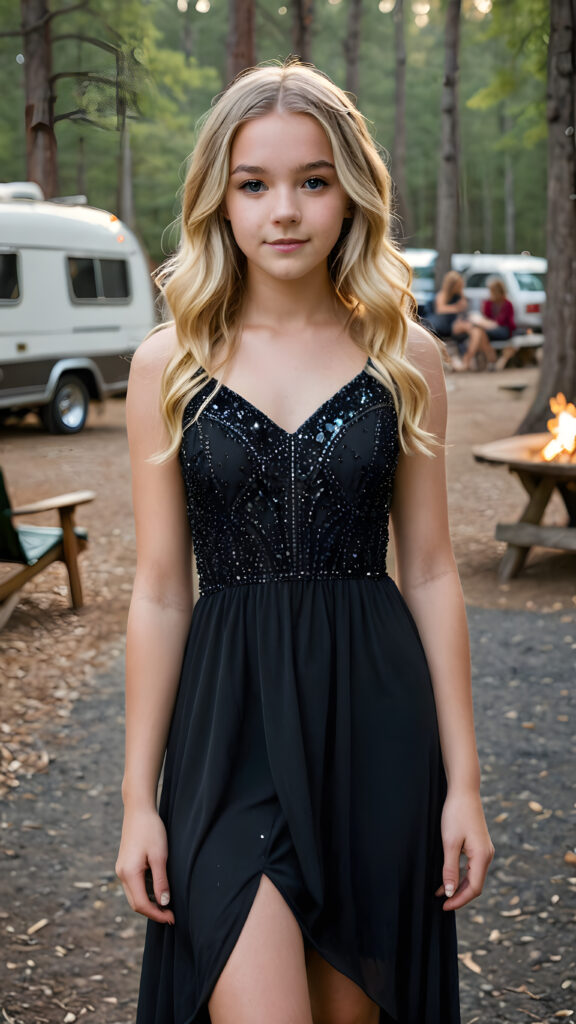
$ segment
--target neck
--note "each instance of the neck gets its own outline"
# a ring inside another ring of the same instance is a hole
[[[248,267],[242,319],[247,324],[264,324],[273,329],[283,330],[287,328],[316,324],[335,319],[339,322],[344,322],[347,312],[337,297],[326,267],[320,267],[303,278],[287,281],[273,278],[256,268]]]

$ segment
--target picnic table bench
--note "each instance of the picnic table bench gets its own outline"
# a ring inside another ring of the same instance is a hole
[[[538,349],[542,347],[544,343],[544,334],[527,333],[529,334],[514,334],[508,339],[491,342],[492,347],[501,354],[501,358],[507,357],[503,365],[504,368],[510,360],[517,354],[526,355],[533,353]]]
[[[499,577],[504,583],[519,574],[533,545],[576,552],[576,462],[546,462],[538,457],[539,452],[550,439],[549,433],[514,436],[474,447],[473,454],[476,461],[508,466],[509,471],[515,474],[530,498],[517,523],[497,523],[495,534],[496,539],[507,542],[507,548],[499,567]],[[560,493],[568,513],[568,525],[562,526],[542,525],[541,520],[555,489]]]

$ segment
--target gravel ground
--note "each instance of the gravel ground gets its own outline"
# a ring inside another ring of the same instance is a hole
[[[574,820],[576,816],[574,651],[576,647],[576,614],[491,610],[471,607],[469,611],[474,663],[474,690],[478,741],[483,774],[482,792],[496,854],[483,895],[458,913],[463,1024],[547,1022],[573,1018],[576,1012],[576,864]],[[84,686],[68,719],[52,721],[44,734],[51,759],[49,770],[23,779],[17,795],[4,809],[0,842],[5,867],[0,915],[4,944],[0,976],[0,1011],[15,1024],[42,1024],[85,1019],[104,1024],[128,1024],[133,1020],[145,921],[131,913],[113,871],[121,819],[119,788],[122,770],[123,672],[120,657],[108,673],[94,675]]]

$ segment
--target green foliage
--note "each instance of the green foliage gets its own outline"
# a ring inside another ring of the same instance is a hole
[[[130,131],[137,229],[152,258],[158,262],[174,242],[173,234],[166,230],[178,212],[178,196],[198,119],[225,84],[228,0],[212,0],[209,13],[199,13],[190,0],[187,12],[178,11],[175,0],[91,0],[91,11],[78,11],[53,19],[52,32],[56,39],[53,49],[54,72],[84,71],[80,78],[58,78],[56,115],[74,114],[56,124],[62,193],[76,193],[82,184],[92,204],[116,210],[120,136],[117,128],[124,103]],[[547,0],[494,0],[492,15],[482,20],[469,17],[471,4],[464,4],[460,64],[462,222],[460,248],[504,249],[504,159],[510,159],[514,173],[517,220],[517,247],[543,253],[546,175],[545,75],[548,24]],[[407,189],[414,227],[413,245],[434,245],[445,5],[441,0],[432,0],[429,24],[417,28],[409,0],[405,0],[407,64]],[[392,15],[379,11],[377,0],[365,0],[361,31],[359,104],[393,171],[395,43]],[[15,56],[23,49],[19,37],[0,38],[0,87],[4,105],[0,126],[0,179],[25,178],[24,73]],[[347,34],[348,3],[316,0],[312,59],[340,85],[345,85],[344,41]],[[292,50],[292,13],[288,0],[258,0],[256,8],[257,60],[283,60]],[[0,0],[0,24],[4,30],[19,28],[19,5],[13,0]],[[119,70],[119,87],[94,80],[97,75],[114,84]],[[90,44],[89,37],[105,43],[107,50]],[[52,0],[53,11],[67,0]]]

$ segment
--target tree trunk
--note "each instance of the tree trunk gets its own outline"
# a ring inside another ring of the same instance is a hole
[[[507,253],[514,253],[516,249],[515,226],[516,215],[515,208],[515,186],[513,166],[510,152],[505,148],[504,155],[504,189],[505,211],[505,247]],[[501,134],[506,135],[511,129],[512,125],[510,116],[504,108],[500,114],[500,120]]]
[[[517,432],[524,433],[542,430],[549,416],[549,399],[561,390],[571,402],[576,399],[576,151],[575,147],[576,105],[576,0],[550,0],[551,21],[548,60],[547,112],[548,129],[547,244],[548,271],[547,286],[547,302],[544,324],[545,339],[538,391],[533,404]]]
[[[311,39],[314,9],[314,4],[313,0],[294,0],[293,9],[293,51],[295,55],[299,56],[302,61],[311,62]]]
[[[227,77],[229,82],[233,80],[239,72],[256,64],[255,51],[254,28],[254,0],[229,0],[229,30],[227,44]]]
[[[470,205],[469,200],[468,177],[465,161],[462,161],[460,180],[459,209],[460,213],[459,222],[459,247],[460,251],[466,253],[470,251]]]
[[[346,90],[352,93],[357,99],[359,86],[358,75],[358,63],[360,39],[360,29],[362,14],[362,0],[349,0],[347,34],[344,44],[344,49],[346,61]]]
[[[125,116],[120,132],[118,181],[118,216],[130,228],[134,228],[134,213],[132,171],[132,161],[129,131],[129,122]]]
[[[76,183],[76,193],[79,195],[86,195],[86,173],[85,150],[85,141],[82,135],[77,139]]]
[[[400,220],[396,234],[399,239],[411,237],[412,231],[412,222],[409,213],[406,176],[406,60],[404,10],[404,0],[396,0],[394,12],[395,46],[396,53],[395,68],[395,113],[392,155],[392,174],[396,189],[396,204],[397,214]]]
[[[451,258],[456,244],[459,211],[458,190],[459,141],[458,134],[458,55],[461,0],[448,0],[446,19],[445,63],[441,109],[441,160],[439,172],[437,196],[436,246],[438,253],[436,268],[436,287],[440,287],[443,277],[451,269]]]
[[[23,38],[26,101],[25,112],[27,179],[39,183],[48,199],[58,193],[58,174],[56,140],[54,132],[54,97],[51,84],[51,50],[48,0],[21,0],[21,23]]]
[[[482,200],[483,222],[483,251],[487,253],[491,253],[493,244],[493,223],[492,200],[491,183],[488,175],[485,171],[482,178]]]

